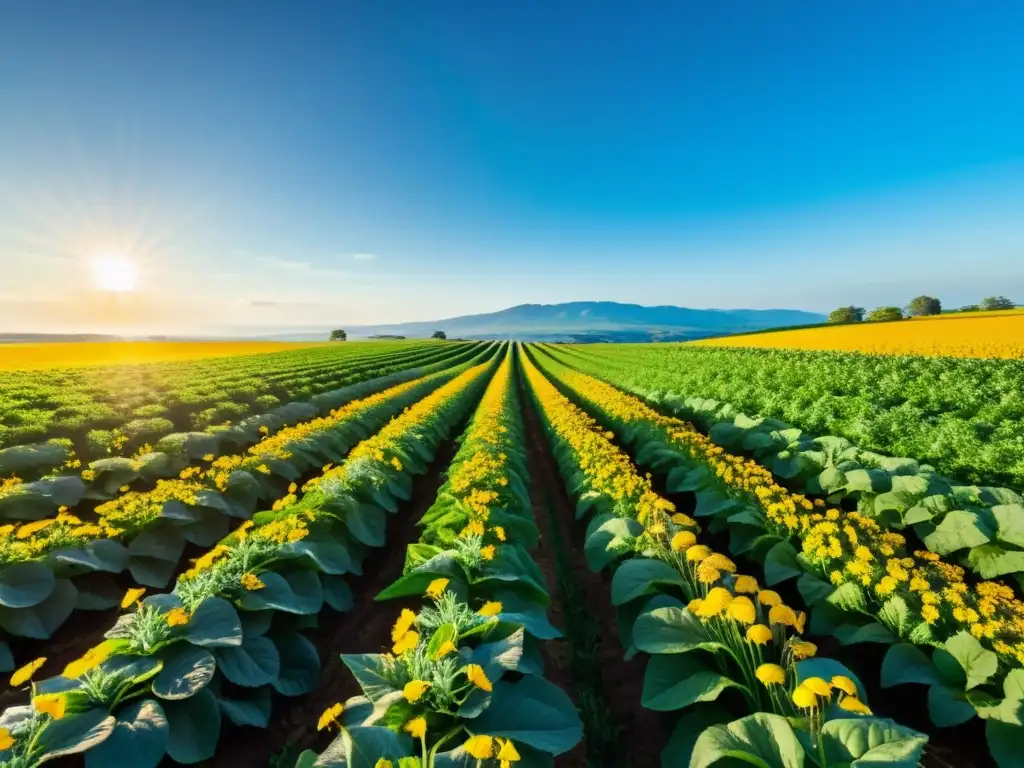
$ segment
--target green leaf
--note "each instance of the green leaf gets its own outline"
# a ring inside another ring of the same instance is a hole
[[[998,544],[990,543],[973,548],[968,555],[967,562],[971,569],[985,579],[993,579],[1006,575],[1024,572],[1024,552],[1016,551],[1008,551]]]
[[[853,768],[916,768],[927,740],[927,736],[887,721],[876,718],[860,717],[830,720],[822,726],[821,736],[828,765],[849,765]]]
[[[945,555],[966,548],[973,548],[989,542],[993,532],[985,529],[987,527],[977,513],[966,510],[953,510],[945,515],[933,532],[924,537],[924,542],[928,550],[940,555]]]
[[[878,613],[878,618],[882,624],[901,638],[906,638],[918,621],[909,608],[903,598],[897,595],[890,598],[884,603]]]
[[[272,684],[281,695],[294,696],[305,694],[313,689],[320,672],[320,661],[316,649],[309,640],[297,632],[276,635],[273,639],[280,657],[280,669],[278,677]]]
[[[684,587],[686,583],[673,567],[663,561],[645,558],[631,558],[620,565],[612,578],[611,593],[612,604],[616,606],[622,605],[644,595],[659,591],[659,587]]]
[[[769,550],[765,559],[764,566],[766,585],[773,586],[784,581],[801,575],[803,571],[797,559],[797,550],[787,541],[781,541]]]
[[[1024,505],[1018,504],[1005,504],[993,506],[990,510],[997,524],[996,537],[1000,542],[1024,548]]]
[[[217,597],[209,597],[200,604],[190,618],[186,628],[186,639],[192,644],[204,647],[220,647],[239,646],[242,642],[242,628],[240,619],[236,610],[228,601]]]
[[[185,642],[177,642],[160,653],[159,657],[163,663],[163,667],[153,682],[152,693],[161,698],[171,700],[185,699],[193,696],[205,687],[214,676],[216,665],[215,657],[208,651]]]
[[[430,640],[427,647],[427,654],[432,658],[437,654],[445,642],[452,641],[454,644],[458,636],[458,627],[453,623],[446,623],[437,628]]]
[[[805,680],[812,677],[819,677],[826,680],[830,680],[836,676],[844,676],[850,678],[856,685],[858,692],[858,698],[867,703],[866,689],[858,676],[843,664],[833,659],[825,657],[815,657],[797,662],[794,667],[797,682],[801,683]]]
[[[494,684],[491,705],[475,719],[466,722],[466,726],[473,734],[485,734],[520,742],[552,755],[559,755],[572,749],[582,738],[582,725],[574,704],[561,689],[540,677],[528,676],[515,683],[500,681]]]
[[[221,648],[216,651],[217,667],[227,680],[239,686],[252,687],[267,685],[276,680],[280,671],[280,657],[273,641],[263,636],[247,637],[240,647]]]
[[[995,653],[984,648],[978,640],[965,631],[961,631],[945,642],[944,647],[960,664],[966,675],[966,689],[969,690],[985,683],[998,671],[998,657]]]
[[[684,653],[694,650],[705,650],[714,652],[723,648],[722,644],[713,639],[699,619],[695,617],[677,600],[674,605],[659,604],[657,607],[646,609],[638,616],[632,631],[633,644],[640,650],[652,654],[673,654]]]
[[[53,593],[56,583],[53,571],[42,562],[32,561],[8,565],[0,571],[0,605],[9,608],[26,608],[37,605]]]
[[[798,589],[806,605],[812,607],[823,600],[826,600],[836,589],[832,584],[806,572],[801,574],[797,582]]]
[[[888,644],[894,643],[897,639],[887,628],[876,622],[872,622],[866,625],[858,626],[846,624],[835,629],[832,633],[842,645],[849,645],[866,642],[872,642]]]
[[[391,682],[380,673],[381,665],[381,656],[377,654],[343,654],[340,658],[356,679],[365,696],[373,702],[379,701],[397,690]]]
[[[846,471],[846,491],[851,492],[857,492],[878,494],[888,492],[891,488],[891,479],[885,471],[877,469],[854,469]]]
[[[321,574],[321,581],[325,603],[333,609],[340,612],[350,611],[354,603],[354,598],[351,588],[342,575]]]
[[[375,504],[362,503],[355,509],[348,512],[344,518],[345,524],[356,540],[371,547],[381,547],[385,545],[387,520],[385,513]]]
[[[804,768],[805,753],[792,727],[784,717],[774,714],[758,713],[724,725],[714,725],[704,731],[697,739],[689,768],[709,768],[720,760],[745,762],[760,768]]]
[[[893,646],[888,650],[882,664],[881,671],[881,688],[889,688],[897,685],[908,684],[941,685],[943,681],[932,662],[925,653],[913,644],[902,643]]]
[[[156,768],[166,753],[169,737],[169,727],[162,707],[156,700],[147,699],[128,703],[117,711],[112,733],[106,740],[87,752],[85,756],[86,768],[120,768],[125,765],[134,768]]]
[[[216,699],[209,689],[204,689],[189,699],[176,701],[169,701],[163,706],[169,728],[167,752],[172,759],[182,764],[193,764],[211,758],[215,753],[221,726],[221,717]]]
[[[1020,726],[1008,724],[997,720],[989,719],[985,723],[986,738],[990,754],[999,768],[1024,768],[1024,752],[1021,748],[1022,738],[1024,738],[1024,729]]]
[[[630,549],[630,540],[642,534],[643,528],[636,520],[614,517],[602,520],[603,516],[597,516],[592,520],[587,533],[584,548],[585,558],[590,569],[595,572],[600,571]]]
[[[109,715],[105,709],[93,708],[51,722],[43,729],[39,738],[39,744],[42,748],[43,756],[38,762],[46,762],[60,757],[84,752],[100,744],[111,736],[115,723],[115,718]]]
[[[263,687],[246,692],[244,698],[227,698],[223,696],[217,696],[219,709],[234,725],[268,728],[271,711],[271,689]]]
[[[661,754],[661,768],[677,768],[689,766],[697,739],[709,727],[727,723],[729,719],[727,714],[713,705],[706,705],[688,712],[680,718]]]
[[[867,612],[867,600],[864,591],[859,585],[852,582],[846,582],[834,590],[826,599],[828,603],[846,611],[853,612]]]
[[[949,727],[959,725],[972,719],[977,713],[975,707],[967,701],[962,690],[950,688],[944,685],[940,684],[929,687],[927,699],[929,714],[933,723],[939,727]]]
[[[743,686],[713,670],[707,668],[695,654],[675,654],[670,655],[654,655],[649,659],[644,677],[641,703],[646,708],[657,711],[668,711],[680,709],[700,701],[713,701],[728,687],[742,688]]]

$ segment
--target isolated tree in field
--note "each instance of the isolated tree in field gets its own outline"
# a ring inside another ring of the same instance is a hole
[[[875,309],[870,312],[866,319],[869,322],[879,322],[899,320],[904,318],[903,312],[900,307],[890,306],[883,306]]]
[[[438,330],[433,332],[431,338],[436,339],[443,339],[441,340],[447,339],[445,331]]]
[[[981,309],[987,311],[1013,309],[1016,305],[1010,300],[1003,296],[994,296],[984,298],[981,303]]]
[[[864,319],[865,309],[853,306],[838,308],[830,313],[828,319],[828,323],[846,323],[859,322]]]
[[[347,340],[347,332],[341,329],[331,330],[329,341],[343,341]]]
[[[913,317],[942,314],[941,304],[940,300],[932,297],[922,295],[912,299],[907,308],[907,313]]]
[[[975,312],[980,310],[982,308],[976,304],[967,305],[960,308],[955,311],[962,312]]]

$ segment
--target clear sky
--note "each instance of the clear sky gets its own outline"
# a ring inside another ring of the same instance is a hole
[[[610,300],[703,307],[787,307],[822,310],[849,303],[872,307],[929,292],[956,306],[999,292],[1024,303],[1024,4],[1015,1],[711,2],[346,2],[11,0],[0,6],[0,330],[84,330],[120,324],[177,330],[434,319],[530,302]],[[111,255],[138,265],[135,292],[95,291],[95,259]]]

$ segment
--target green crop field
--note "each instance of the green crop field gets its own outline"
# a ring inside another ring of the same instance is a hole
[[[0,379],[0,662],[8,675],[0,717],[0,765],[150,768],[169,765],[382,768],[557,766],[916,766],[1020,766],[1024,698],[1024,411],[1020,360],[700,347],[670,344],[581,345],[405,341],[348,343],[231,356],[3,372]]]

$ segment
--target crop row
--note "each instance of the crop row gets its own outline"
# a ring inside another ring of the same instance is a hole
[[[260,503],[281,506],[293,499],[291,485],[312,471],[343,457],[348,448],[382,426],[402,409],[448,381],[474,362],[492,353],[485,349],[472,361],[400,384],[380,380],[370,389],[393,384],[380,392],[353,400],[331,411],[329,415],[283,430],[242,454],[217,458],[206,472],[183,479],[158,481],[154,491],[129,492],[97,508],[97,521],[87,523],[67,513],[0,532],[0,626],[11,635],[45,640],[78,608],[98,610],[116,606],[120,594],[110,576],[128,570],[135,584],[163,588],[176,571],[187,541],[199,546],[210,546],[227,533],[233,521],[249,519]],[[339,393],[337,399],[348,399],[364,392]],[[8,669],[14,666],[13,657],[0,658]]]
[[[402,367],[411,367],[444,349],[442,345],[414,341],[410,343],[363,343],[304,349],[298,351],[183,362],[12,372],[0,372],[0,447],[57,437],[70,439],[80,459],[91,460],[124,449],[133,450],[174,430],[204,428],[268,410],[284,402],[300,400],[345,384],[345,367],[356,367],[390,358]],[[0,478],[7,474],[0,464]]]
[[[715,444],[733,452],[752,456],[788,486],[812,497],[824,497],[831,503],[857,509],[892,530],[909,530],[926,548],[987,579],[1012,575],[1019,584],[1024,580],[1024,496],[1008,488],[963,485],[935,472],[933,468],[910,458],[895,458],[864,450],[839,436],[814,436],[772,418],[749,417],[728,404],[702,398],[688,398],[623,383],[637,380],[620,365],[595,365],[550,346],[543,350],[556,360],[626,389],[658,409],[699,426]]]
[[[408,546],[405,573],[377,598],[423,598],[418,612],[404,607],[393,626],[391,653],[341,656],[364,693],[326,710],[319,725],[339,729],[338,737],[320,756],[308,751],[297,765],[322,767],[402,765],[418,756],[421,768],[463,765],[540,765],[573,747],[581,737],[581,721],[566,694],[546,680],[537,654],[538,643],[560,636],[545,617],[550,598],[542,576],[527,551],[538,541],[538,531],[532,520],[526,484],[525,447],[510,350],[483,397],[433,505],[423,516],[421,541]]]
[[[962,568],[943,562],[937,554],[922,550],[908,552],[903,535],[883,529],[876,520],[792,493],[776,483],[769,472],[755,462],[729,454],[685,422],[661,414],[637,399],[599,380],[539,356],[544,368],[563,390],[612,430],[635,452],[638,462],[665,476],[670,492],[694,492],[697,500],[695,516],[706,518],[710,534],[728,534],[732,553],[762,564],[769,587],[796,578],[799,592],[811,610],[810,633],[829,636],[843,643],[874,642],[891,644],[880,674],[883,687],[912,682],[929,684],[929,711],[936,726],[956,725],[977,716],[984,718],[990,751],[1000,766],[1019,766],[1021,758],[1012,745],[1022,731],[1019,712],[1024,702],[1024,636],[1024,606],[1007,586],[995,582],[967,583]]]
[[[301,630],[326,605],[343,612],[351,606],[352,594],[345,576],[359,573],[372,548],[385,545],[386,519],[411,492],[411,475],[423,472],[440,444],[473,407],[495,366],[493,359],[469,368],[409,406],[374,435],[357,444],[340,463],[305,484],[301,500],[291,494],[280,509],[258,513],[195,562],[194,567],[179,577],[172,593],[142,597],[143,589],[130,591],[122,604],[129,610],[106,635],[107,640],[67,666],[61,676],[31,684],[30,703],[7,709],[0,718],[0,759],[7,765],[27,768],[66,754],[84,752],[88,768],[156,766],[166,755],[180,763],[197,763],[215,754],[223,718],[240,725],[267,727],[273,692],[292,697],[309,691],[319,675],[320,657]],[[11,684],[25,685],[38,667],[34,662],[16,673]]]
[[[209,463],[228,451],[242,451],[279,434],[282,429],[307,423],[352,399],[462,362],[480,351],[476,346],[435,350],[422,365],[403,369],[392,357],[343,370],[346,386],[318,394],[307,402],[292,402],[259,416],[250,417],[233,426],[202,432],[186,432],[167,435],[153,446],[131,458],[115,457],[96,460],[80,471],[66,465],[62,472],[48,474],[34,481],[22,482],[10,477],[0,485],[0,520],[36,520],[55,516],[59,507],[72,512],[81,501],[110,501],[136,485],[153,483],[185,473],[182,479],[195,475],[192,466]],[[60,463],[66,455],[66,446],[53,442],[32,446],[16,446],[0,452],[0,463],[24,468],[48,466],[54,457]]]
[[[971,359],[779,350],[721,349],[659,344],[655,345],[598,345],[564,348],[574,367],[614,377],[614,384],[638,393],[714,398],[745,412],[776,418],[812,434],[841,436],[864,448],[893,456],[912,456],[959,482],[1024,489],[1024,360]]]
[[[620,614],[625,647],[650,654],[643,681],[642,706],[658,711],[686,710],[662,756],[662,765],[703,767],[728,758],[765,766],[846,765],[855,760],[915,765],[927,737],[870,714],[862,685],[853,673],[834,660],[815,656],[817,647],[801,638],[807,616],[785,604],[776,592],[762,588],[755,577],[738,573],[736,563],[708,546],[698,523],[656,492],[599,424],[565,397],[527,358],[523,368],[563,478],[577,500],[577,516],[590,518],[584,547],[592,570],[615,566],[610,595]],[[741,694],[743,706],[726,707],[719,698],[729,690]],[[737,710],[747,716],[732,720]]]

